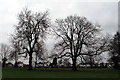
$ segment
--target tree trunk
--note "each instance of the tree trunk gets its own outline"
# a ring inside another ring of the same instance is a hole
[[[18,64],[16,60],[15,63],[15,68],[18,67]]]
[[[32,65],[32,53],[30,53],[29,58],[29,70],[33,70]]]
[[[90,67],[93,68],[93,63],[92,56],[90,56]]]
[[[35,64],[35,68],[37,68],[36,64],[37,66],[37,53],[36,55],[36,59]]]
[[[4,60],[3,59],[2,67],[6,67],[5,66],[6,61]]]
[[[37,68],[37,60],[35,63],[35,68]]]
[[[6,60],[5,56],[2,60],[3,61],[2,66],[3,67],[7,66],[6,65],[7,58]]]
[[[73,64],[72,69],[73,71],[77,71],[76,62],[76,58],[72,59]]]
[[[90,67],[93,68],[93,64],[94,63],[90,62]]]
[[[15,66],[13,67],[18,67],[17,56],[16,54],[15,56]]]

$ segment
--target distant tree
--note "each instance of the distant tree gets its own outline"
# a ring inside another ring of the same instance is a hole
[[[86,56],[88,56],[89,60],[89,64],[90,64],[92,68],[95,63],[96,55],[98,57],[99,55],[99,58],[101,54],[105,52],[108,52],[109,50],[110,37],[107,35],[108,36],[103,37],[105,36],[101,36],[96,38],[94,36],[94,40],[90,42],[93,43],[86,46],[85,47],[85,51],[83,52],[86,52]]]
[[[56,46],[55,44],[55,49],[56,47],[59,51],[60,52],[59,55],[64,56],[70,57],[72,60],[73,65],[72,70],[76,71],[77,69],[76,64],[77,58],[81,55],[86,55],[86,54],[83,50],[85,45],[86,46],[91,45],[92,43],[92,42],[97,35],[96,35],[100,30],[100,26],[96,24],[94,24],[89,21],[84,17],[74,16],[68,16],[67,18],[63,19],[58,19],[56,20],[56,24],[54,28],[53,29],[54,32],[60,40],[58,44]]]
[[[62,57],[59,61],[58,59],[58,64],[59,66],[62,65]]]
[[[50,65],[52,68],[57,66],[57,59],[58,58],[54,57],[52,63]]]
[[[63,61],[63,65],[66,67],[70,67],[71,65],[70,61],[69,63],[69,58],[65,58]]]
[[[56,56],[53,60],[53,64],[56,65],[57,65],[57,60]]]
[[[111,60],[114,64],[114,68],[119,69],[120,69],[120,33],[118,31],[114,36],[112,40],[111,41],[110,52],[110,56],[111,58],[110,57]]]
[[[39,60],[44,60],[44,56],[45,58],[44,54],[46,50],[44,47],[44,42],[42,41],[38,41],[40,42],[36,44],[35,49],[35,58],[34,56],[35,60],[35,69],[36,67],[36,66]]]
[[[16,32],[15,30],[16,34],[15,35],[18,39],[20,43],[21,49],[23,50],[21,50],[22,52],[20,53],[25,53],[26,55],[29,54],[29,70],[32,70],[32,63],[33,53],[37,52],[36,51],[35,48],[37,47],[34,47],[38,44],[41,39],[45,38],[45,36],[44,36],[48,27],[49,27],[49,22],[48,13],[47,11],[43,13],[41,12],[37,13],[33,13],[33,12],[27,9],[24,9],[24,10],[19,13],[21,14],[18,14],[18,19],[19,21],[17,26],[16,24]]]
[[[18,55],[22,53],[20,53],[21,51],[20,52],[21,49],[20,42],[17,37],[12,35],[11,38],[11,47],[12,47],[9,57],[10,60],[14,60],[15,62],[15,63],[14,67],[18,67],[18,65],[16,64],[18,64],[17,60],[18,62]]]
[[[6,44],[1,43],[0,46],[0,55],[2,59],[2,67],[5,67],[6,61],[7,61],[9,57],[8,58],[10,51],[10,47]]]

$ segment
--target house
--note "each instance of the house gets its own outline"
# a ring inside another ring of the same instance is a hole
[[[29,67],[29,64],[23,64],[23,67]]]
[[[50,63],[51,62],[40,62],[36,64],[36,67],[40,68],[45,67],[49,67]]]
[[[13,64],[10,62],[9,62],[5,65],[8,67],[13,67]]]
[[[23,67],[24,66],[22,61],[18,61],[18,67]]]
[[[49,67],[50,64],[52,64],[48,61],[49,62],[44,62],[44,66],[43,64],[44,67]]]
[[[43,63],[41,62],[40,62],[36,64],[36,67],[39,68],[43,67]]]

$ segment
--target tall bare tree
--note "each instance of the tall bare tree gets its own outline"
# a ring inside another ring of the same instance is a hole
[[[72,60],[73,65],[72,70],[76,71],[77,70],[76,65],[76,63],[78,56],[82,55],[86,55],[87,54],[84,50],[86,45],[87,46],[93,44],[93,42],[94,38],[98,35],[97,34],[100,30],[100,25],[94,24],[93,24],[84,17],[80,17],[75,15],[73,16],[68,16],[67,18],[63,19],[58,19],[56,20],[56,24],[53,29],[54,33],[56,34],[59,39],[61,39],[61,41],[54,47],[59,48],[57,49],[61,51],[60,52],[59,54],[63,56],[67,56],[71,58]]]
[[[20,45],[22,48],[22,53],[25,53],[29,55],[29,70],[32,70],[32,63],[33,53],[37,51],[35,51],[35,46],[36,46],[40,39],[44,38],[44,36],[48,27],[49,27],[49,22],[48,13],[47,11],[43,13],[42,12],[34,13],[31,11],[27,9],[24,9],[24,10],[19,13],[21,14],[18,14],[18,19],[19,21],[17,25],[16,26],[16,36],[18,39],[20,43]]]

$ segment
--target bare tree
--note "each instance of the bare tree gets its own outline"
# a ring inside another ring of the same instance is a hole
[[[6,62],[8,59],[8,58],[10,51],[10,47],[8,45],[1,43],[0,46],[0,55],[2,59],[2,66],[5,67]]]
[[[59,39],[61,39],[61,40],[55,47],[59,49],[60,51],[59,55],[64,56],[70,57],[72,60],[73,65],[72,70],[76,71],[77,70],[76,65],[77,58],[81,55],[85,55],[88,54],[84,52],[84,47],[89,45],[94,44],[91,42],[95,39],[93,38],[96,37],[98,32],[100,31],[100,26],[98,25],[93,24],[84,17],[74,16],[68,16],[67,18],[63,19],[57,19],[56,21],[56,25],[53,29],[54,33],[56,34]]]
[[[19,14],[18,15],[18,19],[19,21],[17,26],[16,24],[16,36],[18,39],[20,43],[20,45],[22,48],[21,52],[26,54],[27,55],[28,53],[29,57],[29,70],[32,70],[32,61],[33,53],[37,51],[35,51],[35,46],[36,46],[40,39],[44,38],[44,36],[48,27],[49,27],[49,22],[48,13],[47,11],[43,13],[42,12],[36,13],[31,13],[33,12],[27,9],[25,9]]]

